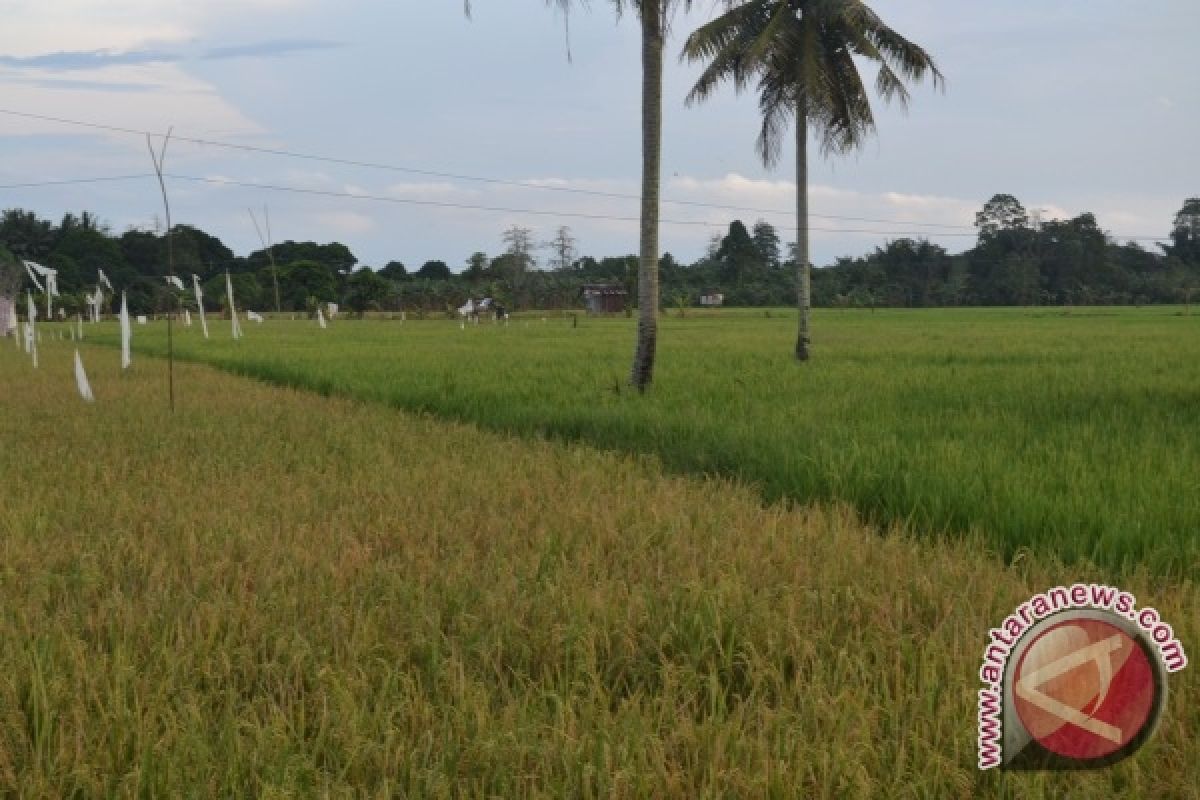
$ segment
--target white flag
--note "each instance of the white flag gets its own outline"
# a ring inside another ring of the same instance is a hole
[[[130,319],[127,306],[127,300],[125,292],[123,290],[121,308],[119,317],[121,337],[121,357],[122,369],[127,369],[131,363],[130,345],[131,337],[131,328]]]
[[[78,389],[82,399],[86,402],[94,402],[94,397],[84,369],[78,349],[76,349],[74,356],[75,375]]]
[[[45,275],[46,268],[31,261],[25,260],[23,263],[31,280],[40,292],[45,292],[43,284],[39,281],[37,275]]]
[[[115,291],[110,281],[102,269],[98,269],[98,284],[105,287],[110,291]]]
[[[39,290],[43,292],[43,286],[36,278],[35,273],[42,276],[45,280],[44,291],[46,295],[47,307],[47,318],[52,319],[52,297],[60,296],[57,285],[57,271],[27,260],[23,262],[30,277]]]
[[[182,291],[185,287],[181,280],[176,276],[170,275],[165,277],[167,284],[176,288]]]
[[[38,368],[37,339],[37,333],[35,327],[35,322],[37,315],[37,311],[33,301],[32,294],[27,291],[27,344],[26,351],[31,354],[34,368]]]
[[[317,312],[317,318],[320,328],[325,329],[327,325],[324,315],[320,307],[318,305]]]
[[[95,323],[99,322],[105,296],[102,289],[98,286],[94,294],[86,298],[91,310],[91,321]]]
[[[242,334],[241,328],[238,319],[231,280],[229,273],[226,271],[226,280],[228,304],[231,317],[231,325],[232,337],[236,340],[241,338]]]
[[[203,302],[203,296],[198,276],[193,273],[193,285],[204,337],[207,339],[209,338]]]

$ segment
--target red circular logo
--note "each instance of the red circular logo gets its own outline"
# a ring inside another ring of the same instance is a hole
[[[1041,632],[1024,651],[1013,674],[1012,695],[1017,715],[1030,736],[1050,752],[1069,759],[1086,761],[1105,758],[1128,746],[1152,721],[1159,689],[1149,654],[1137,640],[1120,628],[1099,619],[1074,617],[1054,625]]]

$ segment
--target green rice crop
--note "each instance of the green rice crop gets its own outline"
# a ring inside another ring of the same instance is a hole
[[[987,631],[1034,593],[1063,582],[1104,579],[1098,568],[1023,557],[1011,566],[987,554],[975,537],[937,541],[865,526],[847,506],[764,505],[759,493],[727,481],[664,475],[657,459],[503,435],[353,400],[277,388],[196,365],[177,365],[177,411],[169,413],[164,362],[142,357],[123,375],[111,348],[83,348],[97,403],[86,406],[74,392],[70,346],[46,339],[38,371],[8,346],[0,349],[0,796],[17,798],[332,797],[676,798],[781,797],[1186,798],[1200,785],[1200,683],[1195,665],[1174,676],[1160,729],[1135,758],[1088,773],[983,774],[975,769],[976,678]],[[1200,638],[1197,586],[1135,568],[1120,583],[1160,611],[1193,655]],[[290,346],[355,350],[376,337],[382,353],[403,353],[406,335],[431,348],[441,333],[348,323],[325,341],[299,327],[279,334]],[[537,325],[511,333],[550,340],[560,335]]]
[[[268,321],[234,343],[225,323],[213,322],[213,339],[204,342],[197,327],[178,331],[179,355],[280,384],[365,399],[512,432],[582,441],[604,448],[653,454],[674,471],[735,477],[770,498],[849,503],[869,520],[937,535],[978,531],[1006,558],[1026,547],[1070,562],[1093,561],[1117,572],[1145,563],[1162,575],[1200,574],[1200,316],[1160,307],[1141,309],[1073,309],[826,311],[815,315],[815,360],[800,366],[789,359],[793,322],[788,312],[738,312],[663,318],[656,383],[645,397],[630,393],[624,381],[634,334],[632,320],[527,316],[505,327],[485,324],[460,330],[458,322],[338,321],[325,331],[308,321]],[[135,329],[135,347],[143,353],[164,352],[162,323]]]

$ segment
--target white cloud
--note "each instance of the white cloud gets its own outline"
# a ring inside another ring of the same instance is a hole
[[[470,198],[477,198],[481,193],[480,189],[467,187],[449,182],[399,182],[388,185],[385,190],[386,194],[405,199],[420,199],[424,197],[434,197],[441,199],[457,197]]]
[[[63,51],[126,51],[152,43],[183,42],[198,37],[215,21],[258,11],[275,12],[303,5],[305,0],[130,0],[16,0],[3,4],[4,23],[0,30],[0,52],[12,56],[30,56]]]
[[[319,211],[311,214],[310,218],[315,225],[322,229],[326,235],[341,236],[348,234],[364,234],[373,230],[377,226],[374,218],[365,214],[347,211]]]
[[[88,72],[86,88],[67,81],[56,88],[51,74],[40,70],[24,71],[25,82],[9,81],[0,82],[0,106],[33,114],[62,117],[140,130],[165,131],[170,125],[193,136],[217,129],[231,135],[260,134],[261,127],[225,100],[214,86],[190,75],[177,64],[117,65]],[[0,135],[48,135],[79,134],[90,129],[6,115],[0,118]],[[27,82],[45,77],[46,82]],[[120,134],[121,138],[129,140],[128,134]],[[96,135],[108,135],[91,129]]]

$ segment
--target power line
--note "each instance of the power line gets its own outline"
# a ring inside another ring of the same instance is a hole
[[[174,135],[172,140],[193,144],[370,169],[377,169],[430,177],[538,190],[631,200],[640,200],[640,196],[634,194],[539,184],[400,166],[396,165],[303,153],[287,150]],[[0,114],[132,135],[162,137],[161,133],[0,108]],[[936,229],[974,230],[973,226],[811,213],[810,217],[858,222],[906,225]],[[676,205],[763,214],[792,215],[795,210],[767,209],[694,201],[662,199],[663,203]]]
[[[623,216],[583,212],[491,206],[405,198],[400,198],[375,195],[240,181],[224,178],[209,178],[166,173],[167,178],[218,185],[233,186],[290,193],[442,208],[562,217],[609,221],[640,222],[638,217]],[[870,229],[828,228],[809,226],[810,231],[901,236],[911,236],[911,231],[882,231]],[[663,224],[687,225],[724,228],[727,224],[698,220],[678,220],[662,218],[658,221]],[[949,233],[937,232],[937,236],[965,236],[974,237],[975,233]]]
[[[165,174],[168,178],[215,185],[234,186],[280,192],[443,208],[564,217],[609,221],[638,222],[640,218],[594,213],[492,206],[392,197],[351,192],[343,192],[242,181],[225,178],[210,178],[173,174]],[[0,189],[51,187],[65,185],[140,180],[155,177],[149,173],[143,174],[26,182],[0,185]],[[937,231],[905,231],[809,226],[810,231],[833,233],[865,234],[902,237],[939,236],[972,237],[977,234]],[[726,224],[699,220],[676,220],[663,218],[659,223],[724,228]],[[1165,241],[1168,237],[1107,235],[1114,240],[1135,241]]]
[[[138,175],[130,175],[99,177],[53,180],[33,182],[16,183],[0,185],[0,189],[35,188],[80,184],[123,181],[149,178],[153,178],[154,174],[142,174]]]

